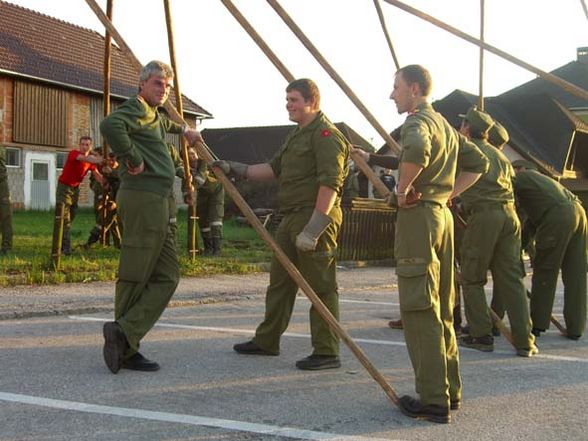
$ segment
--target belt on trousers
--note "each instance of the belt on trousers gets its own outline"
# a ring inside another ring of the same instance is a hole
[[[498,210],[502,210],[506,208],[510,208],[514,207],[514,201],[503,201],[501,202],[492,202],[470,207],[467,207],[467,213],[470,214]]]

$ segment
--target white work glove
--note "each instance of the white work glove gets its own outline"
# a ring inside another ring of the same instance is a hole
[[[226,160],[218,160],[211,163],[212,167],[217,167],[221,169],[226,175],[231,175],[242,179],[246,179],[249,165],[242,163],[234,161]]]
[[[321,235],[331,223],[331,218],[325,214],[315,209],[310,219],[304,228],[302,232],[297,235],[295,244],[298,249],[306,252],[315,250],[318,240]]]

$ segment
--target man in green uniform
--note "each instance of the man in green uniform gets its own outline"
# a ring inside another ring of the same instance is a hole
[[[0,227],[2,234],[2,241],[0,250],[0,254],[5,255],[12,249],[12,239],[13,235],[12,226],[12,209],[8,181],[6,165],[6,152],[4,147],[0,146]]]
[[[336,279],[336,239],[342,220],[340,201],[343,183],[348,170],[349,146],[344,137],[320,110],[320,93],[315,83],[308,79],[299,79],[290,83],[286,89],[286,107],[290,119],[299,126],[289,133],[282,147],[269,163],[258,164],[249,166],[231,161],[219,161],[218,167],[239,177],[261,181],[279,180],[278,203],[283,217],[275,237],[278,245],[296,266],[334,317],[339,318],[339,303]],[[270,275],[270,284],[267,290],[265,319],[257,328],[254,339],[248,342],[234,345],[234,350],[243,354],[279,355],[280,336],[286,330],[292,314],[298,286],[274,256],[272,260]],[[340,367],[338,338],[312,306],[310,312],[310,322],[313,351],[311,355],[298,361],[296,365],[299,369],[314,370]]]
[[[391,99],[395,101],[399,115],[408,111],[408,116],[402,127],[399,178],[397,190],[398,209],[395,248],[401,315],[407,347],[415,373],[416,390],[421,400],[406,395],[400,398],[399,407],[405,415],[447,424],[450,420],[449,409],[459,409],[461,401],[461,384],[457,343],[453,327],[454,287],[453,244],[453,221],[447,203],[452,193],[458,194],[477,180],[487,167],[487,160],[479,150],[456,131],[427,101],[433,85],[429,72],[421,66],[410,65],[400,69],[396,74]],[[414,199],[413,194],[420,194],[420,200]]]
[[[193,185],[196,190],[196,211],[198,218],[198,222],[204,245],[204,254],[216,256],[220,254],[222,241],[225,193],[223,186],[213,173],[209,169],[205,161],[198,159],[194,150],[189,150],[190,165],[192,172]]]
[[[156,322],[171,298],[179,281],[179,268],[175,243],[170,225],[170,213],[169,200],[175,177],[175,169],[165,139],[165,132],[183,134],[191,144],[202,139],[198,131],[172,122],[159,112],[158,108],[167,100],[174,74],[169,66],[159,61],[152,61],[142,69],[139,79],[139,93],[125,102],[103,120],[100,126],[101,131],[120,163],[120,186],[117,198],[118,213],[123,229],[123,235],[115,294],[115,321],[105,323],[103,331],[105,340],[103,355],[108,368],[115,374],[122,368],[146,371],[159,370],[159,364],[144,357],[139,352],[140,341]]]
[[[549,327],[550,319],[559,271],[561,267],[564,290],[564,317],[566,324],[568,338],[576,340],[582,336],[586,322],[587,283],[587,259],[586,248],[587,226],[586,213],[577,197],[556,181],[534,170],[534,166],[527,161],[520,160],[513,163],[516,174],[514,181],[514,190],[518,205],[526,214],[529,222],[536,231],[536,254],[533,263],[531,306],[531,316],[533,324],[533,332],[537,337]]]
[[[111,235],[116,248],[120,248],[121,232],[118,226],[116,210],[116,196],[120,182],[118,174],[118,163],[114,155],[111,152],[108,156],[107,163],[99,169],[104,179],[104,185],[97,181],[93,175],[90,176],[90,187],[93,191],[94,197],[93,205],[95,213],[95,225],[90,232],[88,239],[84,247],[89,248],[94,244],[100,240],[103,224],[106,228],[106,242],[109,243]],[[102,156],[102,148],[97,148],[92,151],[97,155]],[[105,219],[102,218],[105,214]]]
[[[488,132],[494,122],[488,114],[472,106],[464,117],[459,131],[471,140],[484,154],[489,160],[489,169],[477,182],[460,195],[467,217],[467,227],[464,233],[461,245],[461,277],[466,316],[469,326],[469,334],[460,338],[460,345],[484,351],[493,351],[494,347],[492,331],[493,323],[486,299],[484,287],[487,282],[487,273],[489,269],[492,274],[494,291],[504,305],[508,314],[517,355],[528,357],[538,352],[531,331],[531,324],[525,286],[523,282],[524,274],[520,258],[520,223],[515,210],[512,183],[513,171],[510,162],[500,151],[487,142]]]

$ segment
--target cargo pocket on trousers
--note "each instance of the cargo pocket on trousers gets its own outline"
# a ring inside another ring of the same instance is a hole
[[[136,240],[129,240],[125,241],[123,238],[118,274],[118,279],[129,282],[141,282],[144,278],[152,258],[153,248],[146,244]]]
[[[428,264],[424,263],[416,264],[406,264],[398,265],[396,270],[398,278],[400,302],[400,309],[406,311],[416,311],[430,309],[433,305],[433,293],[438,291],[439,265],[436,261]]]

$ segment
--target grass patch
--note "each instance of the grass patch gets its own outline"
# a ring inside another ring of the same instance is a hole
[[[96,245],[88,251],[79,246],[85,243],[94,224],[94,214],[92,209],[85,208],[79,210],[73,225],[71,234],[74,250],[71,255],[62,257],[60,271],[54,271],[50,259],[53,222],[53,212],[27,211],[15,211],[13,215],[14,240],[13,249],[7,256],[0,257],[0,286],[27,284],[51,284],[73,282],[108,281],[115,280],[118,266],[119,251],[113,247],[103,247]],[[194,260],[187,258],[187,212],[181,209],[178,215],[178,253],[180,257],[181,275],[186,276],[202,276],[216,274],[235,274],[251,272],[258,269],[260,263],[269,262],[272,253],[251,227],[237,225],[232,219],[225,222],[222,255],[218,257],[209,257],[199,256]]]

